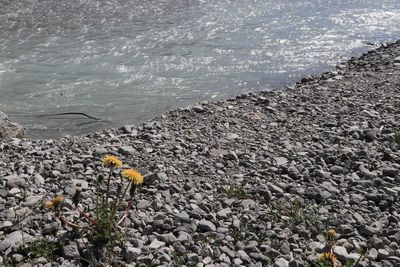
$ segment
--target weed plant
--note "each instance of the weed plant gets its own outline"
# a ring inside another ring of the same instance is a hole
[[[54,211],[55,214],[60,220],[64,226],[68,226],[78,230],[82,233],[86,234],[93,247],[100,249],[105,246],[113,244],[113,242],[122,240],[122,228],[119,226],[123,223],[132,207],[134,198],[138,188],[143,182],[143,176],[137,170],[129,168],[116,172],[123,165],[121,160],[114,156],[107,156],[103,158],[103,165],[109,169],[106,180],[104,175],[100,174],[96,181],[96,192],[93,201],[96,204],[94,210],[90,210],[81,203],[81,192],[78,188],[72,198],[72,202],[76,211],[79,215],[79,220],[71,221],[66,218],[63,213],[62,204],[64,200],[64,196],[57,196],[45,204],[46,207]],[[117,184],[116,195],[111,196],[112,189],[110,184]],[[118,173],[121,179],[121,183],[111,183],[111,181],[117,177],[116,173]],[[118,211],[124,206],[126,206],[124,212],[120,215]]]

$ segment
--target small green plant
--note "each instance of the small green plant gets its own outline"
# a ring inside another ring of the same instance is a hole
[[[55,258],[55,256],[61,253],[62,245],[60,242],[56,242],[50,241],[46,239],[42,239],[30,245],[23,249],[23,252],[26,253],[29,259],[35,259],[40,257],[44,257],[45,259],[49,261],[53,261]]]
[[[242,186],[236,185],[231,185],[227,187],[221,187],[217,189],[218,193],[225,193],[228,197],[232,198],[236,198],[238,199],[243,198],[246,196],[246,192]]]
[[[303,224],[308,227],[309,227],[312,233],[316,233],[320,230],[317,229],[317,221],[316,214],[310,206],[304,205],[301,201],[297,199],[289,201],[283,200],[285,199],[281,199],[274,202],[269,203],[268,205],[270,213],[275,221],[279,221],[281,220],[285,221],[284,226],[287,227],[292,227]]]
[[[110,186],[111,180],[115,175],[113,171],[122,166],[122,162],[115,156],[107,156],[103,158],[103,163],[105,167],[109,168],[108,178],[105,180],[103,175],[99,175],[96,184],[96,193],[94,197],[95,206],[95,210],[86,212],[80,203],[81,190],[77,189],[72,199],[75,209],[79,214],[79,220],[71,222],[66,219],[61,209],[61,205],[64,200],[64,196],[56,196],[53,200],[49,201],[44,205],[48,208],[53,209],[56,215],[61,221],[65,225],[69,226],[75,229],[81,229],[88,234],[89,239],[94,246],[100,248],[108,244],[112,241],[121,240],[121,230],[120,226],[127,216],[132,206],[133,200],[138,187],[143,183],[143,176],[137,171],[133,169],[126,169],[119,172],[120,177],[122,182],[118,184],[114,199],[112,199]],[[123,214],[119,217],[117,213],[122,206],[128,194],[128,203]],[[124,179],[125,178],[129,181],[124,185]],[[102,184],[106,189],[102,191]]]

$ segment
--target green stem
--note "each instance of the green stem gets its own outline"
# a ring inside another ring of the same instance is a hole
[[[111,166],[110,169],[109,176],[107,182],[106,198],[105,204],[106,206],[106,208],[108,208],[108,204],[109,192],[110,182],[113,170],[113,167],[115,166]]]
[[[112,211],[112,218],[114,218],[117,210],[119,206],[120,206],[123,199],[124,199],[128,189],[132,182],[130,181],[126,187],[122,195],[118,196],[118,197]]]
[[[130,209],[132,205],[133,198],[131,197],[130,199],[127,207],[124,214],[117,223],[117,225],[120,225],[124,220],[127,216]]]

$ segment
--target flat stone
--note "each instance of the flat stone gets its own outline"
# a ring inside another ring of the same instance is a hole
[[[28,207],[33,207],[39,204],[40,204],[41,200],[43,200],[44,196],[42,195],[37,195],[35,196],[28,196],[25,200],[25,202],[21,205]]]
[[[167,233],[169,234],[164,234],[159,236],[158,238],[162,241],[169,245],[174,243],[177,239],[172,233]]]
[[[228,217],[232,212],[230,208],[225,208],[217,212],[217,217],[223,219]]]
[[[158,249],[165,246],[165,243],[161,241],[158,241],[156,238],[155,241],[154,239],[148,247],[151,249]]]
[[[282,258],[277,258],[274,263],[274,267],[289,267],[289,263],[286,259]]]
[[[275,160],[277,166],[281,166],[287,164],[288,162],[287,158],[283,157],[276,157]]]
[[[211,222],[207,220],[203,219],[201,220],[200,220],[198,225],[197,228],[198,230],[206,232],[211,231],[216,231],[216,226]]]
[[[359,228],[359,232],[362,234],[366,235],[367,236],[372,236],[380,234],[381,231],[379,229],[369,226],[365,225],[361,225]]]
[[[140,200],[138,204],[137,203],[137,208],[140,209],[146,209],[150,207],[151,206],[151,202],[147,200]]]
[[[23,236],[22,232],[18,230],[19,231],[15,231],[7,235],[0,243],[0,252],[4,251],[10,247],[21,245],[23,244]]]
[[[119,148],[119,152],[123,155],[129,156],[130,155],[134,155],[137,151],[136,149],[131,146],[123,146]]]

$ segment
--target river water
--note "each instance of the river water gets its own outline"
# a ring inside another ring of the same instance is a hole
[[[332,69],[337,63],[375,47],[373,44],[400,39],[400,1],[394,0],[161,0],[0,0],[0,110],[8,114],[11,119],[26,126],[31,137],[44,138],[87,133],[100,129],[135,123],[151,118],[167,110],[205,100],[227,98],[244,92],[278,88],[292,83],[302,76]],[[86,114],[101,120],[94,120],[79,114],[53,115],[73,112]]]

